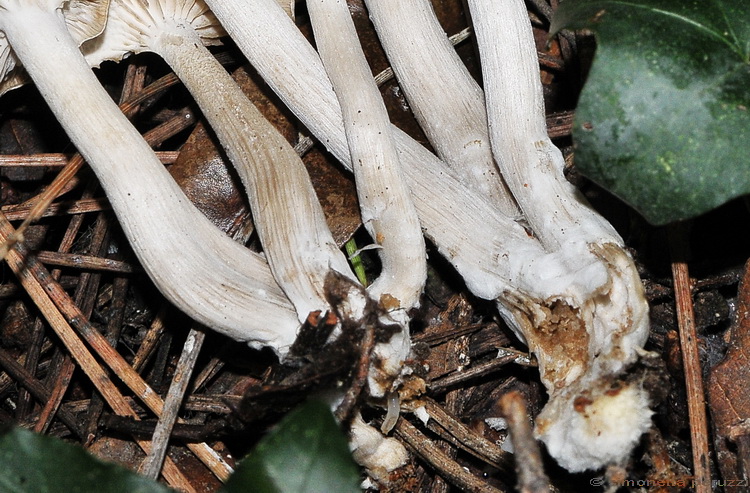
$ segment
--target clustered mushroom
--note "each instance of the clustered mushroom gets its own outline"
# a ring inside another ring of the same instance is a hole
[[[479,192],[485,201],[509,217],[518,217],[519,211],[512,195],[505,185],[493,158],[489,140],[487,118],[482,90],[469,72],[441,27],[429,0],[401,1],[377,1],[367,0],[366,4],[372,21],[398,81],[417,119],[437,154],[445,163],[457,172],[460,179],[470,188]],[[441,83],[426,83],[426,81],[441,81]]]
[[[86,32],[92,12],[106,12],[102,1],[66,2],[59,0],[5,0],[0,3],[0,29],[12,50],[15,65],[22,65],[79,151],[94,170],[116,213],[125,234],[147,273],[162,293],[179,308],[194,319],[237,340],[248,341],[259,346],[289,347],[295,339],[298,321],[290,302],[272,278],[265,261],[260,256],[232,241],[211,224],[188,200],[143,138],[122,113],[98,81],[78,47],[85,39],[73,39],[71,32]],[[77,30],[69,29],[68,24],[81,27]],[[256,313],[265,313],[261,320]],[[98,18],[101,27],[105,20]]]
[[[203,2],[192,0],[112,0],[107,16],[107,28],[102,34],[82,45],[90,64],[96,66],[103,60],[119,60],[128,54],[151,51],[162,57],[192,94],[225,150],[245,187],[257,230],[273,275],[297,311],[299,320],[303,322],[311,311],[328,309],[324,289],[326,273],[331,269],[353,278],[346,259],[335,243],[325,221],[324,214],[302,160],[287,141],[266,119],[204,45],[215,43],[215,38],[224,32]]]
[[[539,361],[542,380],[551,398],[536,420],[536,433],[561,465],[572,471],[596,468],[625,459],[651,424],[649,399],[641,380],[625,382],[619,376],[642,355],[649,329],[648,308],[636,268],[615,229],[587,203],[581,193],[563,176],[564,158],[547,134],[542,89],[531,27],[523,0],[468,0],[481,57],[492,149],[501,171],[526,220],[543,247],[558,257],[558,267],[574,277],[574,283],[554,287],[554,295],[528,302],[512,295],[497,302],[518,321],[520,332]],[[554,285],[557,279],[545,279]]]
[[[384,270],[366,293],[381,309],[381,316],[402,329],[375,350],[384,364],[370,373],[369,394],[393,402],[409,347],[408,310],[418,305],[425,278],[424,233],[451,262],[477,297],[496,301],[501,316],[534,353],[550,399],[537,420],[536,432],[554,458],[571,472],[624,461],[650,423],[649,399],[638,378],[622,378],[642,355],[648,328],[647,307],[636,269],[618,234],[563,177],[563,157],[547,136],[536,52],[523,0],[469,0],[482,65],[484,92],[470,76],[437,22],[428,0],[366,0],[378,34],[415,113],[439,158],[390,123],[361,50],[344,0],[307,0],[318,52],[309,44],[277,0],[204,1],[168,0],[125,0],[64,2],[60,0],[0,0],[0,28],[13,52],[0,45],[0,67],[7,73],[18,60],[25,68],[76,145],[97,174],[138,257],[159,289],[179,308],[207,326],[257,346],[271,346],[283,357],[308,313],[334,308],[356,322],[367,305],[343,255],[334,245],[302,163],[284,139],[264,119],[205,48],[225,28],[254,67],[304,125],[355,177],[364,223],[380,253]],[[190,204],[145,143],[100,86],[88,66],[145,50],[160,53],[191,91],[243,180],[268,261],[224,237]],[[401,463],[402,451],[354,417],[352,437],[367,464],[391,468]],[[353,288],[332,308],[324,292],[330,270],[351,281]],[[81,10],[91,19],[80,28]]]
[[[388,342],[377,345],[374,351],[380,357],[386,374],[398,375],[401,362],[408,357],[410,346],[408,331],[408,311],[418,306],[420,297],[426,281],[426,250],[417,213],[404,179],[385,105],[364,56],[346,2],[342,0],[310,0],[307,4],[318,48],[342,110],[343,121],[359,200],[363,224],[370,234],[379,250],[382,268],[379,276],[367,290],[384,310],[388,319],[401,326],[401,331]],[[373,375],[370,382],[370,393],[380,398],[385,391]],[[387,420],[386,429],[390,429],[395,422],[395,416],[391,415],[394,419]]]

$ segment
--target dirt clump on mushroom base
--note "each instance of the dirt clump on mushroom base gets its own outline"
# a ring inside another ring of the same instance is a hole
[[[541,373],[549,386],[559,389],[569,384],[588,370],[588,359],[589,335],[586,330],[584,322],[580,317],[580,310],[561,300],[547,300],[535,306],[534,304],[524,321],[535,330],[526,330],[524,334],[527,343],[531,351],[537,358]]]

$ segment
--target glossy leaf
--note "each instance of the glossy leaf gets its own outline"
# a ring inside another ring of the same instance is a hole
[[[47,436],[43,436],[20,428],[13,428],[0,433],[0,491],[8,493],[166,493],[173,491],[149,479],[140,476],[118,465],[103,462],[91,456],[81,448]]]
[[[317,401],[310,401],[287,415],[273,432],[263,438],[256,448],[241,463],[225,486],[225,493],[296,493],[361,492],[358,469],[351,457],[346,440],[327,405]]]
[[[581,172],[630,204],[656,225],[700,215],[750,190],[750,3],[736,0],[639,0],[633,1],[567,0],[561,3],[553,21],[552,30],[587,28],[596,34],[597,52],[578,104],[573,135],[576,147],[576,164]]]

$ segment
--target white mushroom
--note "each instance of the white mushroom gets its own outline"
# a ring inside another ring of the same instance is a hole
[[[60,0],[0,0],[0,29],[13,51],[13,56],[22,64],[77,148],[95,171],[135,252],[148,274],[163,294],[180,309],[198,321],[235,339],[257,345],[270,345],[282,353],[294,341],[299,324],[291,304],[275,282],[264,260],[222,234],[189,202],[145,141],[120,111],[89,68],[66,24],[76,24],[80,11],[73,9],[93,5],[98,2],[64,2]]]
[[[547,136],[542,90],[533,35],[523,0],[469,0],[481,60],[492,146],[502,173],[531,228],[546,250],[558,256],[559,268],[576,277],[577,285],[559,285],[555,296],[530,304],[526,301],[512,302],[512,295],[499,301],[505,313],[522,322],[521,332],[539,361],[542,380],[550,394],[550,401],[538,418],[536,432],[560,464],[572,471],[595,468],[625,459],[649,425],[651,413],[645,391],[636,383],[622,384],[617,377],[639,357],[649,332],[648,308],[636,269],[616,232],[563,176],[564,157]],[[546,282],[558,284],[554,278]]]
[[[381,397],[392,389],[383,387],[383,382],[398,376],[410,351],[409,320],[408,311],[418,306],[426,278],[426,258],[425,245],[416,211],[404,179],[386,108],[361,48],[346,2],[342,0],[308,0],[307,4],[317,46],[342,109],[344,126],[350,152],[363,223],[377,245],[382,265],[381,273],[367,291],[387,313],[389,320],[401,326],[401,331],[393,336],[389,342],[376,345],[374,352],[381,362],[376,366],[385,375],[378,375],[372,368],[368,387],[372,396]]]
[[[494,299],[506,291],[527,288],[523,284],[525,278],[540,278],[550,262],[548,255],[513,218],[507,217],[482,200],[477,200],[477,193],[463,185],[457,171],[452,169],[399,129],[391,127],[408,187],[411,191],[425,235],[434,241],[441,253],[452,262],[474,294],[486,299]],[[211,9],[254,67],[289,108],[301,121],[348,169],[352,169],[341,109],[321,61],[313,48],[274,0],[240,0],[229,2],[206,0]]]
[[[504,57],[487,56],[484,68],[493,151],[508,162],[501,170],[538,239],[530,237],[518,224],[482,201],[473,200],[476,195],[462,185],[456,173],[398,130],[393,131],[407,180],[426,234],[452,262],[476,296],[497,300],[501,315],[538,356],[543,381],[552,396],[540,418],[537,429],[558,461],[572,453],[568,468],[597,467],[613,458],[626,456],[646,425],[650,414],[643,391],[634,387],[637,398],[626,403],[636,425],[624,435],[608,435],[605,442],[589,439],[606,431],[592,420],[579,420],[575,402],[591,385],[595,399],[607,394],[619,374],[636,360],[648,331],[647,307],[633,262],[622,247],[622,240],[606,221],[597,215],[564,179],[557,151],[546,136],[537,61],[523,3],[515,2],[513,12],[496,16],[491,27],[483,26],[485,12],[476,10],[473,17],[488,49],[508,48],[504,58],[517,65],[515,69],[488,68]],[[206,1],[254,66],[287,105],[335,156],[350,168],[340,109],[322,66],[307,42],[272,0],[239,0],[231,2]],[[500,70],[512,73],[505,92],[491,86],[508,75]],[[521,84],[523,93],[514,104],[512,84]],[[497,24],[503,15],[512,17],[513,26]],[[488,2],[496,8],[507,7],[510,1]],[[583,437],[576,441],[568,439],[573,435]],[[508,153],[519,153],[507,160]]]
[[[457,170],[466,185],[477,191],[482,199],[508,216],[517,217],[519,212],[512,195],[504,184],[491,152],[483,91],[469,73],[437,19],[430,0],[366,0],[367,9],[395,75],[417,119],[437,154],[446,164]]]
[[[131,53],[155,52],[165,60],[194,97],[220,141],[246,188],[254,222],[274,277],[295,306],[300,321],[304,321],[310,312],[328,309],[324,291],[325,278],[329,268],[353,278],[345,257],[334,241],[304,165],[291,146],[250,101],[231,77],[204,45],[223,33],[221,27],[201,0],[112,0],[108,15],[107,31],[82,46],[90,64],[97,65],[103,60],[119,60]]]

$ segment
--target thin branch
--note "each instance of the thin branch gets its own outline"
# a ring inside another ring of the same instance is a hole
[[[163,306],[155,316],[141,343],[137,352],[133,359],[132,366],[136,371],[140,372],[153,354],[161,339],[164,329],[164,318],[167,312]]]
[[[502,396],[499,403],[502,414],[508,424],[513,443],[517,474],[519,483],[518,488],[521,493],[546,493],[550,491],[550,485],[549,480],[544,472],[543,465],[538,443],[533,435],[531,424],[528,417],[525,403],[522,395],[516,391],[511,391]]]
[[[56,376],[54,386],[44,402],[44,406],[34,427],[34,431],[41,434],[46,433],[54,417],[59,414],[59,407],[71,381],[73,373],[75,369],[75,363],[71,357],[66,355]]]
[[[172,429],[177,419],[177,415],[189,384],[196,362],[205,338],[205,332],[191,328],[188,335],[174,373],[173,379],[164,402],[163,412],[158,422],[152,438],[152,450],[141,465],[140,471],[144,476],[157,479],[162,468],[168,444]]]
[[[504,473],[512,472],[512,456],[493,443],[481,436],[475,433],[454,417],[435,401],[429,398],[423,399],[425,408],[430,417],[430,422],[434,421],[438,425],[454,437],[459,446],[465,449],[482,460],[496,468]]]
[[[418,456],[436,470],[436,472],[462,491],[481,493],[499,493],[503,491],[488,484],[470,473],[457,463],[446,456],[434,442],[430,440],[409,422],[400,417],[395,428],[396,433],[409,447]]]
[[[518,354],[508,354],[471,367],[465,370],[455,372],[445,377],[433,381],[429,383],[430,389],[434,392],[438,392],[443,391],[451,387],[472,379],[486,376],[493,373],[509,363],[514,363],[518,358]]]
[[[36,253],[37,259],[44,264],[88,270],[113,272],[124,273],[132,273],[135,269],[130,263],[116,260],[89,255],[76,254],[46,251],[41,251]]]
[[[43,168],[48,168],[55,169],[65,167],[73,156],[61,153],[39,153],[31,155],[16,154],[0,155],[0,167]],[[179,155],[179,151],[156,151],[155,153],[162,163],[166,165],[174,163]]]
[[[709,461],[708,426],[707,421],[705,396],[695,322],[688,265],[686,261],[687,253],[686,249],[687,237],[683,224],[670,227],[669,236],[669,243],[672,262],[672,272],[674,280],[675,302],[688,401],[688,408],[693,456],[694,475],[697,493],[707,493],[711,491],[711,479]]]
[[[85,213],[102,211],[111,209],[107,200],[103,198],[90,198],[71,201],[67,201],[50,204],[43,212],[41,217],[49,217],[53,216],[85,214]],[[26,220],[35,213],[33,204],[20,204],[16,205],[3,206],[1,210],[8,221]]]

